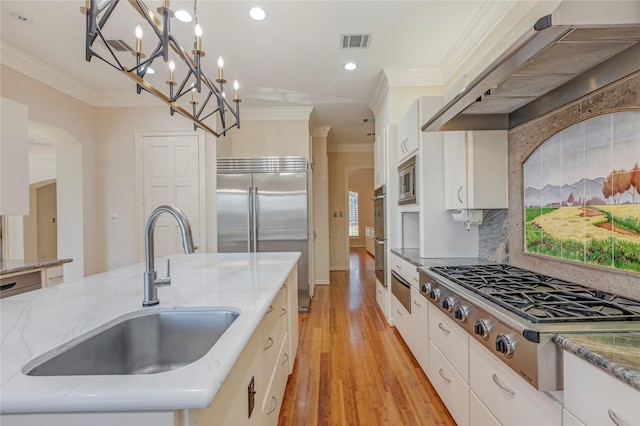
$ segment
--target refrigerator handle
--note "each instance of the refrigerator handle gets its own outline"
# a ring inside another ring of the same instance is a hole
[[[247,252],[252,252],[252,246],[253,224],[253,196],[252,188],[248,186],[247,197],[248,212],[247,241]]]
[[[253,241],[253,251],[258,253],[257,241],[258,243],[258,207],[259,209],[258,202],[258,188],[254,186],[253,201],[253,233],[252,237]]]

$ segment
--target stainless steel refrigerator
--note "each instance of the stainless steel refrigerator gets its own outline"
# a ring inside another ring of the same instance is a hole
[[[291,157],[228,158],[222,158],[217,160],[217,205],[218,253],[239,252],[276,252],[295,251],[303,253],[298,263],[298,307],[300,311],[309,311],[309,291],[307,191],[307,163],[305,157]]]

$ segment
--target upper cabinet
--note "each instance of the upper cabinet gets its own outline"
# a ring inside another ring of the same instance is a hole
[[[398,124],[397,133],[397,164],[401,163],[418,150],[419,144],[420,127],[419,106],[419,100],[415,100],[411,105]]]
[[[494,131],[444,132],[444,154],[445,174],[444,178],[445,192],[445,209],[493,209],[508,208],[507,183],[507,131]]]
[[[374,187],[378,188],[386,183],[386,150],[389,133],[389,126],[386,126],[381,134],[377,134],[374,144]]]
[[[28,110],[26,106],[5,98],[1,98],[0,149],[0,215],[29,215],[29,175],[28,152]]]

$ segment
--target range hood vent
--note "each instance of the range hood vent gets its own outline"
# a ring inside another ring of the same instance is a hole
[[[532,28],[476,78],[465,87],[427,122],[422,127],[422,131],[473,130],[507,130],[546,113],[640,69],[640,24],[597,26],[552,25],[552,15],[547,15],[539,20]]]

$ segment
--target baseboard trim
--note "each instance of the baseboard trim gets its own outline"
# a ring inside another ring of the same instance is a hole
[[[329,285],[330,283],[330,281],[328,280],[316,280],[315,286],[316,285]]]

